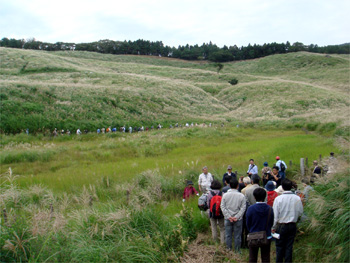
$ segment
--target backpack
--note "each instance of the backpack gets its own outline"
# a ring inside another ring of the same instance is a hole
[[[280,171],[284,172],[286,168],[282,161],[281,160],[280,167]]]
[[[207,194],[204,193],[199,197],[198,202],[198,208],[201,210],[206,211],[208,209],[207,198]]]
[[[210,214],[212,218],[216,219],[220,219],[224,217],[221,209],[220,206],[222,198],[222,193],[221,191],[217,194],[216,194],[213,192],[210,193],[213,195],[213,196],[210,202]]]

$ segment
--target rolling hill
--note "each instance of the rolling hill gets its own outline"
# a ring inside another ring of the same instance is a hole
[[[109,55],[87,52],[53,52],[0,48],[1,130],[5,132],[17,132],[28,127],[32,131],[57,128],[62,129],[94,129],[105,126],[140,125],[154,125],[158,122],[165,124],[179,122],[226,122],[243,123],[247,122],[284,123],[303,125],[307,123],[330,123],[342,127],[350,125],[349,74],[350,57],[346,55],[326,55],[302,52],[271,56],[254,60],[226,63],[218,74],[216,64],[204,62],[191,62],[174,59],[142,56]],[[233,86],[227,82],[234,78],[238,79],[239,83]]]

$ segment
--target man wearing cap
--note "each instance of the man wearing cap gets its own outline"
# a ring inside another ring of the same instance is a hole
[[[269,174],[271,174],[271,169],[268,165],[268,162],[264,162],[264,167],[261,172],[263,180],[263,185],[265,186],[269,179],[268,180]]]
[[[236,174],[232,172],[232,167],[233,166],[229,165],[228,164],[227,171],[223,176],[223,180],[222,178],[223,184],[224,186],[225,184],[226,179],[225,181],[226,176],[227,177],[230,177],[230,179],[232,178],[236,178],[237,180]]]
[[[265,186],[265,188],[267,192],[267,204],[272,207],[275,199],[278,195],[279,194],[275,191],[276,187],[275,182],[273,181],[268,181]]]
[[[189,180],[187,181],[187,185],[184,190],[183,197],[183,202],[185,202],[185,200],[190,198],[191,196],[196,195],[198,196],[199,195],[195,188],[193,186],[193,182]]]
[[[210,186],[213,180],[212,174],[208,172],[208,170],[207,166],[204,166],[202,170],[203,171],[202,174],[199,175],[198,185],[199,187],[199,191],[206,193],[210,188]]]
[[[281,178],[281,181],[285,179],[285,172],[287,168],[287,166],[283,160],[282,159],[281,161],[279,156],[276,156],[276,162],[277,160],[275,167],[276,165],[279,169],[279,172],[278,172]]]

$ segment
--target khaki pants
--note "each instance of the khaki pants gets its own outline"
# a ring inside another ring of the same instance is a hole
[[[223,244],[225,243],[225,222],[224,218],[220,219],[218,219],[210,218],[210,222],[211,226],[213,240],[216,242],[218,241],[218,231],[217,226],[219,226],[220,232],[220,243]]]

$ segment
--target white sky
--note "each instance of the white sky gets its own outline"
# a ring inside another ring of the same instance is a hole
[[[102,39],[119,40],[133,40],[142,39],[154,41],[163,41],[164,45],[175,46],[189,44],[202,44],[211,41],[219,46],[258,44],[289,41],[293,43],[297,41],[307,44],[329,45],[350,42],[350,0],[214,0],[178,0],[174,1],[162,0],[97,0],[0,0],[0,38],[6,37],[20,39],[34,38],[44,42],[73,42],[77,43],[97,41]]]

